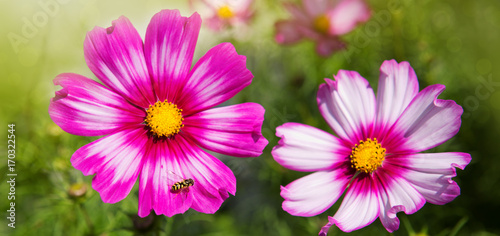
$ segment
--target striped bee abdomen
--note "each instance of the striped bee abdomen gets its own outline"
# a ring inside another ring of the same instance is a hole
[[[182,181],[180,181],[173,184],[171,188],[171,191],[176,192],[185,189],[189,188],[189,187],[194,185],[194,180],[192,179],[185,179]]]

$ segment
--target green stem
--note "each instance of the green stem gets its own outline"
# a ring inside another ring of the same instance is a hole
[[[169,217],[171,218],[167,218],[167,223],[166,221],[164,232],[165,232],[167,236],[171,235],[172,230],[173,226],[174,217]]]
[[[416,234],[409,221],[406,215],[401,215],[400,218],[403,223],[405,227],[408,232],[408,235],[414,235]]]
[[[83,203],[80,203],[79,206],[81,211],[83,215],[88,228],[90,232],[90,234],[94,235],[94,227],[90,217]]]
[[[466,223],[468,221],[468,217],[466,216],[462,218],[455,226],[450,233],[449,236],[455,236],[459,231]]]

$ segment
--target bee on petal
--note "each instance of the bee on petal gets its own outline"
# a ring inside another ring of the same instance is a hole
[[[186,179],[175,173],[171,171],[169,171],[168,174],[168,178],[174,182],[176,182],[171,185],[171,187],[170,191],[173,193],[176,193],[175,199],[179,193],[184,193],[182,192],[188,193],[189,191],[189,187],[193,186],[195,182],[194,181],[193,179],[189,178]]]

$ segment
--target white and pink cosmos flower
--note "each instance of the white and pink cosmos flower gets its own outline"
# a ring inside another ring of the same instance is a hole
[[[158,214],[170,216],[184,212],[190,208],[203,213],[215,213],[224,200],[236,191],[236,179],[231,170],[222,162],[202,149],[239,157],[260,156],[268,141],[260,134],[265,111],[260,104],[249,103],[213,108],[229,99],[251,83],[253,75],[246,67],[246,56],[238,55],[231,43],[222,43],[209,50],[192,68],[193,55],[201,24],[200,16],[196,13],[189,17],[181,17],[178,10],[164,10],[154,15],[147,29],[144,43],[136,30],[126,17],[120,17],[108,28],[97,27],[88,33],[84,42],[85,59],[90,69],[104,85],[78,74],[61,74],[55,78],[54,83],[62,87],[50,101],[49,113],[53,121],[68,133],[85,136],[105,136],[80,148],[71,157],[72,165],[86,175],[96,174],[91,184],[105,203],[115,203],[125,198],[139,177],[139,195],[138,214],[142,217],[149,215],[152,209]],[[193,179],[194,186],[183,185],[180,191],[173,191],[173,185],[183,179]],[[172,173],[180,177],[178,181],[168,176]]]
[[[206,16],[205,21],[206,25],[213,30],[218,31],[228,27],[231,27],[244,25],[252,18],[254,13],[251,9],[251,6],[254,0],[190,0],[190,4],[193,6],[195,2],[200,2],[205,6],[201,7],[202,6],[198,7],[201,12],[202,16]],[[204,8],[205,10],[201,9]]]
[[[330,208],[346,190],[344,198],[336,214],[329,218],[329,223],[320,231],[320,235],[326,235],[330,226],[335,225],[347,233],[369,225],[378,217],[389,233],[398,230],[400,222],[395,214],[402,211],[408,214],[416,213],[427,202],[440,205],[450,202],[460,194],[460,188],[451,178],[457,175],[455,168],[464,169],[471,160],[470,154],[458,152],[432,153],[419,153],[437,146],[451,138],[459,131],[463,109],[453,101],[437,99],[438,95],[446,88],[442,85],[431,85],[419,92],[419,85],[415,72],[407,62],[398,63],[392,60],[382,63],[377,95],[376,97],[367,80],[360,76],[357,72],[340,70],[333,80],[327,79],[319,88],[317,100],[321,114],[337,136],[307,125],[296,123],[287,123],[277,128],[277,134],[281,139],[272,152],[274,159],[284,167],[298,171],[315,172],[292,182],[281,189],[281,196],[285,199],[282,206],[284,210],[293,215],[310,217],[319,214]]]
[[[302,6],[291,3],[285,3],[285,7],[292,15],[292,19],[279,21],[275,24],[276,30],[275,41],[280,44],[293,44],[298,42],[305,38],[311,39],[316,42],[316,50],[319,55],[324,56],[328,56],[335,52],[344,48],[345,44],[339,37],[350,32],[360,23],[367,22],[371,15],[369,7],[363,0],[302,0]]]

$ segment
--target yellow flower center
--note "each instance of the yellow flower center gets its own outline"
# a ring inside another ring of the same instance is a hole
[[[147,111],[147,115],[145,119],[145,123],[149,126],[152,133],[158,137],[164,136],[168,138],[178,133],[183,126],[183,122],[184,118],[182,116],[182,109],[178,109],[177,105],[166,101],[162,102],[158,101],[154,105],[150,105]]]
[[[220,18],[225,19],[233,18],[234,14],[229,6],[228,7],[227,5],[222,7],[217,10],[217,14]]]
[[[362,171],[366,173],[371,173],[377,169],[381,165],[385,158],[386,149],[381,147],[376,138],[372,139],[368,138],[367,140],[363,141],[362,140],[352,148],[352,152],[350,156],[351,162],[351,167],[356,169],[358,171]]]
[[[329,19],[328,19],[326,15],[321,15],[315,19],[313,25],[314,23],[314,28],[319,32],[323,33],[324,34],[328,33],[328,32],[330,25]]]

